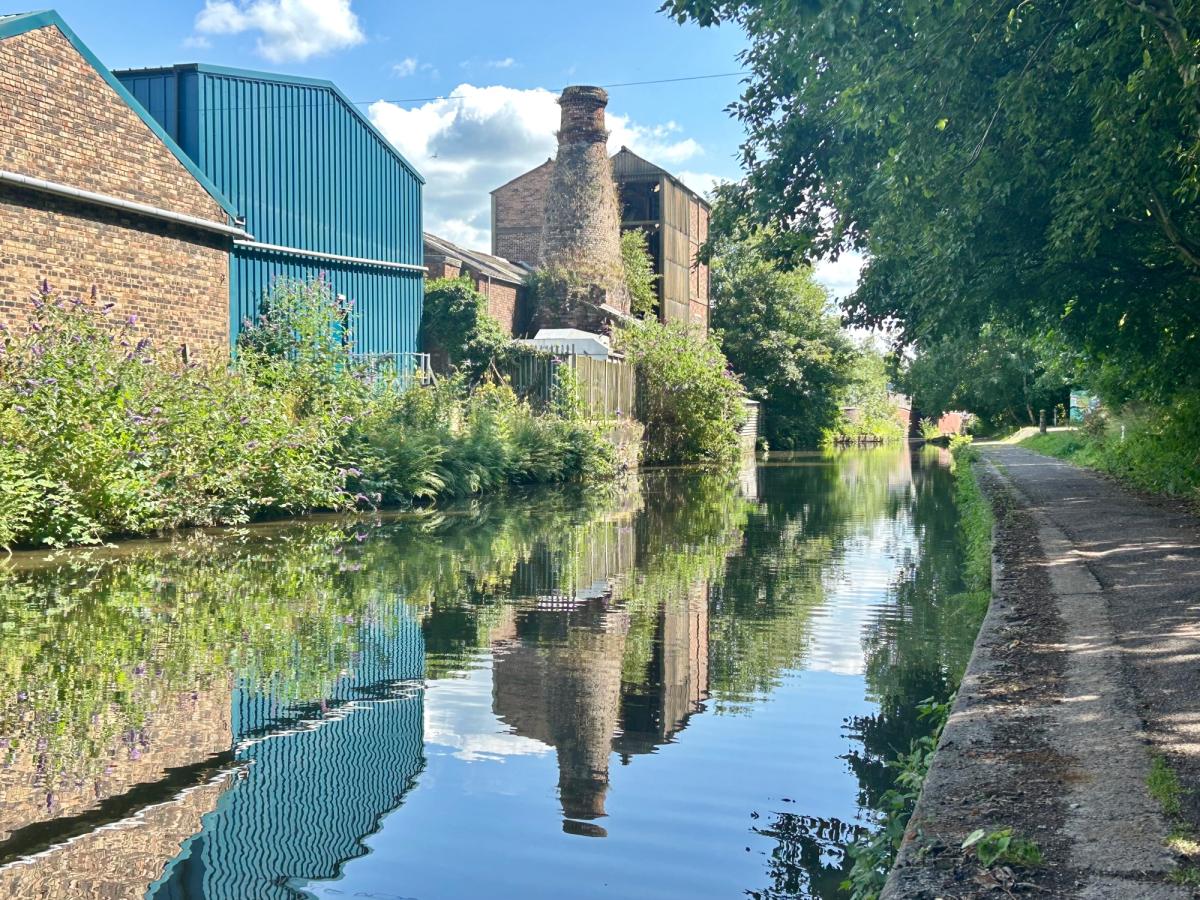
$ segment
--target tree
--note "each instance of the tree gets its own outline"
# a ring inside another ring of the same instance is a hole
[[[1037,424],[1039,410],[1067,404],[1073,359],[1041,343],[1031,341],[1012,329],[998,324],[989,323],[976,335],[969,338],[948,338],[923,347],[902,376],[905,386],[923,415],[935,415],[953,409],[967,410],[977,415],[988,426]]]
[[[658,298],[656,286],[659,276],[654,273],[653,263],[649,253],[647,238],[644,232],[638,228],[621,233],[621,252],[625,281],[631,296],[631,310],[634,315],[643,318],[655,315],[658,304]]]
[[[770,445],[777,448],[815,447],[838,417],[839,395],[848,383],[856,353],[833,308],[828,292],[814,280],[810,268],[786,271],[764,252],[765,234],[756,234],[744,239],[719,242],[713,258],[711,323],[730,365],[742,378],[748,392],[764,404],[763,432]]]
[[[1168,0],[1001,2],[911,0],[901,4],[876,0],[667,0],[663,8],[678,20],[739,22],[751,38],[743,60],[752,73],[736,111],[749,131],[743,154],[748,179],[727,191],[752,222],[776,224],[775,250],[787,256],[835,256],[849,248],[867,251],[871,260],[852,302],[854,321],[863,324],[895,323],[904,342],[920,343],[975,334],[988,321],[1063,337],[1120,377],[1112,391],[1154,399],[1200,384],[1200,71],[1195,33],[1200,32],[1200,6]]]

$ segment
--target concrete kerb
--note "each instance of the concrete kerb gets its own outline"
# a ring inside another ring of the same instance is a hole
[[[1034,521],[1055,608],[1063,623],[1066,666],[1062,696],[1038,698],[1016,704],[997,702],[998,649],[1008,644],[1017,628],[1012,579],[1007,578],[993,535],[993,597],[894,867],[882,895],[885,899],[970,896],[942,857],[929,848],[956,849],[973,828],[1004,828],[1003,812],[988,801],[999,783],[1020,779],[1021,763],[997,734],[1004,727],[1037,721],[1065,772],[1065,811],[1059,833],[1068,848],[1067,859],[1048,862],[1072,870],[1077,897],[1187,898],[1193,895],[1188,889],[1163,882],[1176,863],[1166,844],[1170,825],[1145,786],[1151,760],[1113,632],[1102,588],[1067,536],[1040,513],[991,460],[983,460],[983,477],[1011,494]]]

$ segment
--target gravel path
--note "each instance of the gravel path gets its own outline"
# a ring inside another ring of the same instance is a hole
[[[1168,849],[1167,836],[1182,825],[1200,826],[1200,521],[1181,508],[1139,497],[1092,473],[1010,445],[983,445],[982,486],[998,507],[993,601],[885,897],[905,898],[1039,896],[1094,898],[1192,898],[1194,890],[1171,883],[1181,867],[1197,864]],[[971,830],[1007,828],[1039,842],[1047,861],[1039,869],[984,869],[958,847]],[[1170,821],[1145,787],[1153,753],[1164,756],[1186,788],[1181,819]]]

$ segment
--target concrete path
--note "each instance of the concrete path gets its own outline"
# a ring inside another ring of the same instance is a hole
[[[984,488],[1003,511],[997,521],[994,599],[885,897],[1001,897],[1023,889],[1047,896],[1094,898],[1183,898],[1194,891],[1176,884],[1180,867],[1198,864],[1168,849],[1168,836],[1182,825],[1200,826],[1200,521],[1182,510],[1135,496],[1100,476],[1008,444],[980,445],[985,459]],[[984,872],[958,850],[962,838],[973,830],[1007,827],[1038,841],[1047,856],[1043,870],[1013,875]],[[1170,820],[1145,787],[1153,754],[1161,755],[1179,775],[1186,789],[1182,817]]]

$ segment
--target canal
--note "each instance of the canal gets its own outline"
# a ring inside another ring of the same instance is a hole
[[[913,707],[927,698],[945,699],[966,662],[982,611],[963,591],[952,477],[944,450],[894,448],[772,459],[729,479],[691,472],[650,472],[621,492],[544,490],[378,521],[319,520],[82,553],[15,557],[0,571],[0,897],[144,897],[166,900],[281,898],[843,897],[847,843],[872,823],[870,807],[891,784],[885,761],[922,731]]]

